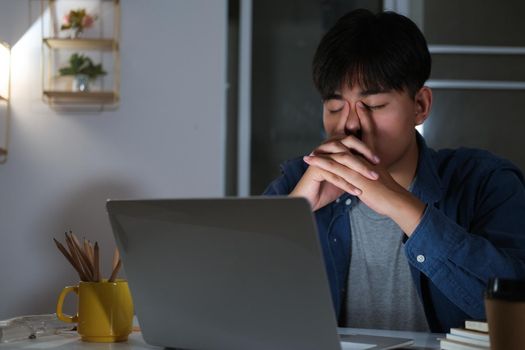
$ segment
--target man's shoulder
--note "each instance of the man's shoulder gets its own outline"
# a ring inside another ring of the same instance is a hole
[[[467,186],[473,188],[484,185],[487,181],[493,181],[500,183],[514,178],[517,183],[525,184],[523,175],[520,169],[510,161],[489,151],[480,149],[462,147],[455,149],[442,149],[433,153],[434,165],[441,182],[444,187],[455,186]]]
[[[442,149],[434,152],[434,159],[438,168],[444,169],[447,168],[451,168],[456,171],[460,170],[469,171],[473,170],[482,171],[492,171],[505,168],[520,170],[519,168],[510,161],[487,150],[472,148],[463,147],[455,149]]]

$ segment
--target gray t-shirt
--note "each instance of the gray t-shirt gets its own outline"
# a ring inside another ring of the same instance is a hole
[[[379,215],[356,198],[353,206],[349,212],[351,225],[352,246],[351,251],[351,260],[348,281],[346,309],[346,327],[418,331],[429,331],[421,302],[415,289],[413,281],[403,247],[403,233],[397,224],[388,217]]]

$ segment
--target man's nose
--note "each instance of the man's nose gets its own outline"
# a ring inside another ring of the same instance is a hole
[[[350,104],[350,106],[346,120],[344,124],[344,131],[345,135],[354,135],[359,137],[361,133],[361,128],[360,121],[357,114],[357,105],[355,104]]]

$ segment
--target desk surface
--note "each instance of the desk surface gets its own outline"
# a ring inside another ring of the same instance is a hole
[[[374,329],[341,328],[337,329],[340,334],[350,334],[354,333],[357,334],[372,335],[392,337],[407,338],[415,340],[413,346],[406,348],[415,350],[418,349],[440,349],[439,342],[438,338],[445,338],[444,334],[430,333],[419,332],[401,331],[378,330]]]
[[[43,337],[38,339],[19,342],[8,344],[0,344],[0,350],[13,349],[52,349],[85,350],[140,350],[161,349],[161,348],[148,345],[145,343],[140,332],[133,332],[130,336],[127,342],[117,343],[90,343],[81,341],[76,333],[71,333],[53,336]],[[375,335],[408,338],[414,339],[415,343],[410,349],[439,349],[439,343],[437,339],[440,335],[438,334],[400,331],[391,331],[367,329],[340,328],[339,332],[343,334],[349,334],[356,333],[370,335]]]

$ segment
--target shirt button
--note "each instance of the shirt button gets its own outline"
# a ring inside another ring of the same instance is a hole
[[[337,203],[341,202],[340,201],[340,198],[338,198],[334,201]]]
[[[337,242],[337,238],[334,238],[333,241],[335,244]]]
[[[349,197],[347,200],[346,198],[345,205],[347,205],[347,206],[351,204],[352,201]]]
[[[425,261],[425,256],[423,255],[418,255],[416,258],[417,262],[422,263]]]

